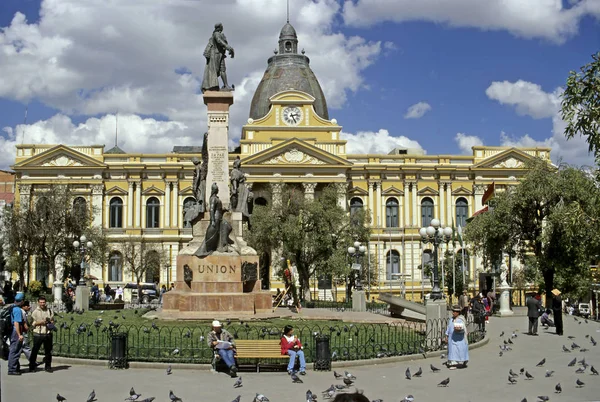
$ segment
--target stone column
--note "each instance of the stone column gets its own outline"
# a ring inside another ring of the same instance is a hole
[[[172,182],[173,186],[173,199],[172,216],[171,223],[173,227],[178,228],[179,228],[179,195],[178,190],[179,183],[177,180]]]
[[[486,186],[481,184],[475,184],[474,187],[475,210],[474,212],[476,212],[482,209],[483,207],[482,201],[482,197],[485,192],[486,188]]]
[[[404,219],[403,226],[406,227],[410,226],[410,182],[405,180],[404,185],[404,199],[403,203],[404,215]]]
[[[304,188],[304,191],[305,199],[310,200],[314,200],[314,194],[317,183],[302,183]]]
[[[171,186],[171,182],[169,181],[165,181],[164,210],[162,214],[164,220],[164,224],[163,226],[164,228],[168,228],[172,225],[170,225],[170,221],[171,207],[170,208],[171,200],[171,192],[170,188]]]
[[[378,227],[382,227],[382,200],[381,187],[382,183],[383,182],[379,181],[375,183],[376,185],[376,195],[377,215],[377,225]]]
[[[134,187],[134,181],[129,181],[128,184],[128,189],[127,206],[128,210],[127,221],[127,227],[131,228],[133,225],[133,214],[134,196],[133,191],[134,193],[133,185]]]
[[[453,206],[452,199],[452,182],[449,181],[445,183],[446,185],[446,193],[447,201],[446,199],[447,217],[447,225],[450,225],[455,216],[455,210]],[[456,221],[455,224],[456,226]]]
[[[24,209],[29,207],[32,186],[28,184],[20,184],[19,186],[20,200],[19,200],[21,208]]]
[[[98,226],[102,226],[103,204],[102,204],[104,185],[102,184],[95,184],[91,186],[92,192],[92,197],[91,202],[93,217],[92,224]]]
[[[335,184],[338,196],[338,205],[345,211],[348,209],[347,204],[347,193],[346,191],[347,187],[347,183],[337,183]]]
[[[142,191],[141,180],[137,180],[135,183],[135,227],[137,228],[141,228],[141,217],[142,213],[141,206],[141,195]]]
[[[417,201],[417,181],[413,181],[411,184],[412,190],[412,226],[417,228],[418,224],[418,219],[419,211]]]
[[[368,194],[369,200],[368,198],[369,208],[370,214],[371,226],[375,225],[374,216],[375,211],[374,210],[374,196],[373,192],[374,188],[374,182],[369,180],[368,183]]]
[[[282,201],[282,195],[283,183],[281,182],[277,182],[275,183],[270,183],[271,189],[271,193],[272,201],[273,205],[281,205]]]
[[[229,179],[228,147],[229,109],[234,102],[233,92],[210,91],[206,91],[203,96],[204,102],[207,106],[208,130],[208,145],[209,161],[206,185],[207,189],[210,189],[213,183],[217,183],[219,190],[219,196],[225,209],[229,209],[230,200]]]
[[[445,227],[446,218],[445,217],[445,211],[444,204],[445,200],[444,193],[444,189],[445,183],[441,181],[439,183],[439,217],[441,225],[441,227]]]

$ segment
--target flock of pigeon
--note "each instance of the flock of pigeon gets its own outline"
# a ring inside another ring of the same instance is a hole
[[[151,397],[140,399],[142,395],[137,393],[132,386],[129,392],[129,396],[123,400],[126,402],[151,402],[155,400],[155,397]],[[169,393],[169,398],[171,402],[183,402],[181,398],[177,397],[172,390]],[[87,399],[86,402],[97,402],[95,390],[92,390]],[[59,394],[57,394],[56,399],[59,402],[67,401],[67,399]]]

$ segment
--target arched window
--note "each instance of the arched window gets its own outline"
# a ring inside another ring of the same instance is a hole
[[[159,218],[160,208],[160,201],[156,197],[152,197],[147,200],[146,209],[146,228],[159,228],[160,224]]]
[[[423,252],[422,259],[422,274],[423,278],[429,278],[432,276],[433,264],[433,254],[431,250],[426,250]]]
[[[193,197],[188,197],[184,199],[183,203],[182,222],[184,222],[184,228],[191,228],[191,222],[186,221],[185,216],[188,209],[189,208],[193,206],[196,202],[195,198]]]
[[[392,277],[392,274],[400,274],[400,256],[399,252],[395,250],[387,251],[386,258],[386,279],[388,280],[397,279],[397,277]]]
[[[456,204],[456,224],[457,226],[461,226],[463,229],[466,225],[466,221],[468,217],[468,201],[464,198],[460,197],[462,198],[457,199]]]
[[[77,219],[81,219],[83,220],[87,219],[87,203],[84,197],[76,197],[73,202],[73,212],[76,218]]]
[[[108,272],[108,281],[115,282],[123,282],[123,269],[122,267],[123,263],[123,259],[121,253],[117,251],[112,251],[109,257]]]
[[[350,214],[351,216],[355,214],[355,213],[363,208],[363,202],[361,198],[355,197],[351,199],[350,204]]]
[[[288,52],[288,53],[292,51],[292,47],[291,42],[287,41],[285,43],[285,51]]]
[[[425,227],[429,226],[434,216],[434,204],[432,199],[427,197],[421,201],[422,228],[423,227]]]
[[[254,200],[254,204],[257,205],[262,206],[266,206],[268,205],[268,201],[263,197],[258,197]]]
[[[159,282],[160,276],[160,257],[159,253],[155,250],[150,250],[146,252],[145,263],[145,279],[144,277],[146,283],[154,283]]]
[[[395,228],[399,227],[399,221],[398,217],[399,213],[399,204],[397,198],[389,198],[386,203],[386,227],[391,228]]]
[[[119,197],[115,197],[110,200],[109,207],[109,228],[123,228],[123,200]]]

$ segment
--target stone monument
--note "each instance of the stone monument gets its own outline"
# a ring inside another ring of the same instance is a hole
[[[201,165],[198,159],[192,160],[195,166],[193,186],[197,204],[187,206],[185,219],[192,227],[193,240],[177,255],[177,278],[174,289],[163,296],[162,318],[213,318],[222,315],[228,316],[272,311],[272,298],[269,291],[262,291],[258,273],[259,259],[255,250],[248,246],[242,237],[243,215],[249,208],[241,208],[240,201],[252,196],[245,186],[245,177],[239,169],[241,164],[238,160],[234,165],[235,178],[231,182],[229,171],[228,138],[229,108],[234,102],[232,89],[228,86],[224,68],[225,50],[233,57],[233,50],[224,38],[221,24],[217,24],[204,54],[207,60],[202,89],[208,116],[208,131],[204,136]],[[223,80],[224,86],[219,90],[218,76]],[[232,197],[238,205],[230,206]]]
[[[501,283],[498,289],[500,292],[500,303],[499,316],[510,316],[514,314],[510,307],[510,290],[513,288],[508,284],[507,279],[508,267],[503,257],[503,261],[500,268],[501,274],[500,273]]]

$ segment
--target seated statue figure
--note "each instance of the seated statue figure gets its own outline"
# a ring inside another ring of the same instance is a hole
[[[229,245],[235,243],[228,237],[232,230],[231,225],[223,218],[225,210],[222,205],[222,203],[218,196],[218,187],[217,183],[213,183],[211,189],[211,194],[208,204],[210,208],[210,223],[207,229],[204,240],[200,248],[196,251],[195,255],[199,257],[204,257],[210,255],[213,251],[225,252],[229,252]]]

